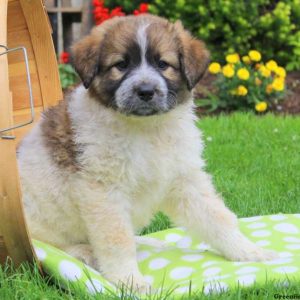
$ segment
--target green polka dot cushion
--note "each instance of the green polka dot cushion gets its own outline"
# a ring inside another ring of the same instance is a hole
[[[300,280],[300,214],[288,215],[278,214],[280,215],[261,216],[239,219],[241,230],[253,241],[262,247],[274,250],[279,253],[280,258],[272,261],[262,263],[246,262],[236,262],[228,261],[211,251],[209,246],[198,240],[191,238],[182,228],[174,228],[154,233],[147,236],[164,241],[171,247],[155,247],[144,244],[138,245],[138,255],[139,267],[145,278],[156,290],[162,287],[167,290],[174,289],[174,295],[187,293],[191,289],[192,291],[203,290],[207,292],[222,290],[236,287],[238,285],[248,286],[257,283],[264,283],[267,275],[268,280]],[[34,245],[38,258],[41,262],[45,271],[56,278],[64,285],[72,283],[90,293],[113,291],[114,287],[102,277],[100,273],[87,266],[63,252],[47,244],[34,240]]]

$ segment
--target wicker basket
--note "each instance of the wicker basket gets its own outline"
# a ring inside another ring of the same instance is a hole
[[[9,256],[16,266],[25,261],[33,261],[34,254],[24,218],[16,157],[16,147],[17,143],[37,120],[40,114],[46,107],[56,104],[62,97],[62,93],[59,80],[56,57],[51,37],[51,30],[47,14],[41,0],[0,0],[0,117],[0,263],[4,263]],[[13,131],[11,130],[2,131],[12,127],[19,127]],[[27,62],[29,69],[26,69],[26,52],[28,58]]]

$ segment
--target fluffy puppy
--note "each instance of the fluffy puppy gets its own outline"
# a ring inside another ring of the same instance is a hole
[[[110,20],[92,30],[91,34],[73,46],[73,63],[84,84],[75,89],[63,102],[45,112],[41,120],[21,144],[18,158],[23,190],[25,210],[32,236],[66,250],[90,263],[94,263],[106,278],[114,283],[132,281],[134,286],[144,287],[146,284],[138,268],[136,254],[135,233],[148,224],[154,213],[161,211],[167,214],[176,225],[183,226],[204,240],[230,260],[245,261],[259,261],[273,258],[273,254],[260,248],[251,242],[239,231],[236,216],[226,208],[221,198],[214,189],[211,178],[204,170],[204,163],[200,156],[202,149],[201,135],[195,123],[191,90],[199,80],[206,68],[209,55],[202,42],[193,38],[182,26],[180,22],[173,24],[164,19],[149,14],[135,17],[121,17]]]

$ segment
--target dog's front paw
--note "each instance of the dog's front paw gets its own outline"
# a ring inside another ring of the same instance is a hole
[[[279,256],[276,252],[269,250],[263,249],[254,244],[251,244],[251,245],[242,249],[240,249],[231,255],[230,259],[234,261],[253,261],[257,262],[262,261],[267,261],[274,260],[279,258]]]
[[[110,276],[109,280],[115,284],[120,288],[125,288],[125,290],[130,291],[128,292],[132,291],[143,294],[149,293],[151,290],[151,286],[144,278],[141,273],[139,273],[132,275],[133,274],[124,275],[120,275]]]

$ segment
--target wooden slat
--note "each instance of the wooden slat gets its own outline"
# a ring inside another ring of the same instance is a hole
[[[76,13],[81,14],[82,12],[82,7],[48,7],[50,8],[46,8],[48,13],[60,13],[58,12],[65,13]]]
[[[8,252],[5,245],[4,241],[3,236],[0,236],[0,264],[4,264],[5,263],[8,256]]]
[[[16,266],[25,261],[33,261],[34,255],[32,248],[31,241],[28,236],[28,233],[24,217],[17,166],[15,147],[15,140],[0,139],[0,225],[0,231],[3,237],[6,249]],[[9,92],[8,75],[8,62],[6,54],[0,57],[0,88],[1,92],[0,103],[0,128],[7,128],[12,122],[12,100]],[[7,0],[0,0],[0,44],[6,44],[7,40],[6,30],[7,14]]]
[[[15,0],[9,2],[9,9],[10,11],[9,16],[7,20],[7,25],[9,29],[10,32],[23,30],[27,28],[27,26],[19,1]]]
[[[16,76],[24,75],[26,71],[25,65],[24,61],[22,62],[9,64],[9,76],[13,77]],[[37,72],[36,65],[34,60],[29,60],[29,64],[30,74],[37,74]]]
[[[38,70],[43,102],[43,106],[46,107],[57,104],[58,101],[63,98],[59,77],[56,57],[53,44],[51,37],[51,29],[47,20],[47,15],[42,4],[41,0],[20,0],[23,11],[30,34]]]
[[[35,58],[34,51],[32,46],[30,34],[27,28],[23,30],[17,31],[8,31],[8,46],[9,48],[13,48],[21,46],[23,46],[26,48],[29,60],[34,60]],[[17,52],[13,53],[10,53],[8,60],[9,60],[9,64],[13,63],[22,62],[24,61],[24,58],[21,52]],[[9,17],[10,15],[10,9],[9,11]]]
[[[22,75],[18,76],[12,76],[9,78],[9,82],[10,88],[13,92],[14,97],[13,104],[14,110],[28,108],[30,107],[29,97],[29,93],[27,84],[27,80],[26,75]],[[34,104],[36,106],[41,106],[42,104],[42,97],[39,85],[39,81],[38,76],[37,74],[31,74],[32,92],[33,92]]]

